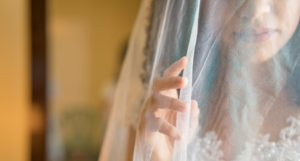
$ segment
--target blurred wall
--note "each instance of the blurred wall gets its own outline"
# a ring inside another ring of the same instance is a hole
[[[74,101],[70,99],[92,102],[95,106],[99,104],[99,93],[106,81],[114,77],[118,74],[118,69],[120,65],[120,55],[129,36],[139,7],[140,0],[119,0],[115,1],[95,0],[48,0],[48,11],[49,47],[50,74],[53,82],[65,82],[66,87],[82,88],[74,85],[86,85],[90,86],[75,92],[70,89],[64,90],[70,92],[66,95],[65,101]]]
[[[28,0],[0,0],[0,23],[1,21],[0,30],[0,132],[0,161],[29,161],[29,147],[30,140],[28,118],[30,103],[30,80],[29,36]]]
[[[49,138],[48,153],[51,160],[68,160],[68,149],[66,149],[66,139],[72,137],[64,131],[74,130],[78,124],[70,121],[75,119],[69,119],[63,128],[60,121],[66,112],[74,114],[73,118],[80,116],[75,116],[75,108],[91,109],[95,111],[94,113],[99,113],[98,117],[102,117],[104,105],[106,100],[102,99],[103,92],[117,77],[121,63],[121,57],[129,37],[139,8],[140,0],[117,0],[115,1],[107,0],[48,0],[48,33],[49,87]],[[101,142],[104,132],[100,131],[100,133],[93,142],[97,144],[92,146],[98,146],[96,155],[98,155]],[[98,130],[105,130],[101,124],[95,126],[102,126]],[[81,126],[89,126],[83,124]]]

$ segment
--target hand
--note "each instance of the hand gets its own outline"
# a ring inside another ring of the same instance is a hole
[[[188,82],[187,78],[178,76],[182,70],[187,66],[188,60],[185,56],[183,58],[172,64],[169,68],[164,71],[163,77],[159,78],[154,81],[152,90],[151,95],[147,98],[140,116],[140,121],[138,125],[137,133],[138,137],[137,141],[143,141],[147,148],[153,148],[151,160],[160,161],[164,161],[172,159],[174,145],[174,141],[177,140],[179,141],[188,136],[183,136],[181,132],[176,128],[176,122],[177,112],[187,112],[190,110],[187,108],[191,108],[190,123],[190,128],[189,135],[193,135],[198,125],[199,108],[197,106],[197,102],[193,100],[191,101],[191,105],[187,102],[182,101],[178,99],[178,94],[176,89],[184,88]]]

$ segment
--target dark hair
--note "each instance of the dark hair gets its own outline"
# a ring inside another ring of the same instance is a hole
[[[286,86],[290,92],[295,93],[289,97],[291,100],[295,101],[297,106],[300,106],[300,57],[300,24],[298,23],[297,29],[292,37],[282,50],[278,55],[283,60],[285,65],[287,66],[288,72],[286,84]]]

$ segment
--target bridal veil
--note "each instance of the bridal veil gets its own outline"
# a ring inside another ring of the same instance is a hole
[[[131,37],[125,61],[123,65],[117,88],[116,95],[99,161],[125,161],[127,157],[137,161],[161,160],[184,161],[300,161],[300,29],[298,25],[300,17],[300,0],[143,0],[137,18]],[[174,97],[167,97],[169,92],[153,92],[156,80],[161,79],[167,80],[169,78],[181,78],[186,80],[184,87],[173,89]],[[166,131],[162,130],[166,117],[174,117],[172,121],[167,123],[181,133],[179,139],[172,139],[165,135]],[[183,70],[175,75],[165,73],[184,60],[186,63]],[[148,103],[150,99],[156,98],[152,95],[165,95],[159,99],[160,105],[149,110]],[[186,103],[186,111],[182,112],[174,110],[177,99]],[[129,140],[133,132],[136,139]],[[135,150],[130,150],[131,145]]]

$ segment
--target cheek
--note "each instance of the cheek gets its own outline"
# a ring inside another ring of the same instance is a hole
[[[287,35],[292,36],[299,22],[300,14],[300,1],[298,0],[286,0],[284,4],[280,5],[281,4],[276,5],[276,16],[279,20],[278,21],[278,24],[279,22],[282,29],[284,35]]]
[[[300,1],[298,0],[276,0],[279,2],[274,5],[274,13],[275,18],[277,21],[280,32],[280,33],[277,40],[278,42],[277,46],[279,46],[281,48],[289,41],[294,34],[296,30],[299,23],[300,15]]]

